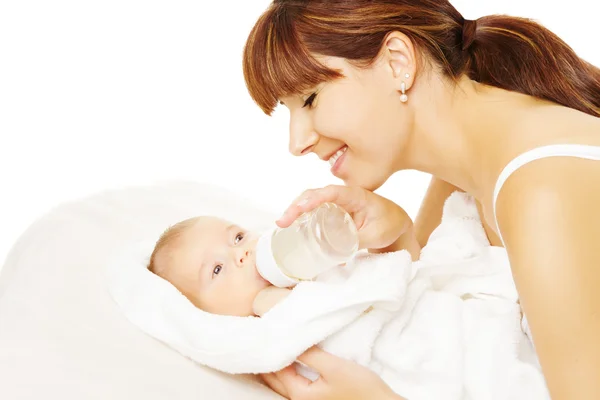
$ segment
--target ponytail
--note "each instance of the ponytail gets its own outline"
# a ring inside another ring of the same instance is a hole
[[[466,54],[464,66],[459,72],[467,74],[472,80],[488,85],[529,95],[554,102],[595,116],[600,117],[600,69],[578,57],[570,47],[552,32],[535,22],[522,18],[492,15],[473,21],[465,21],[463,32],[463,43]]]

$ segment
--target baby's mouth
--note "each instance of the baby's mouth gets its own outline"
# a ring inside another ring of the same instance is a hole
[[[258,268],[256,265],[257,264],[254,264],[254,268],[256,275],[257,279],[261,282],[265,283],[269,285],[271,285],[272,284],[268,281],[259,273]]]

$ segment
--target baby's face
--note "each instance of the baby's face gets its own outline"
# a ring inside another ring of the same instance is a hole
[[[255,248],[258,237],[240,227],[218,218],[210,217],[200,217],[196,223],[182,234],[181,239],[173,251],[165,277],[198,307],[207,312],[220,315],[247,316],[253,315],[253,302],[260,291],[271,285],[257,273],[255,258]]]

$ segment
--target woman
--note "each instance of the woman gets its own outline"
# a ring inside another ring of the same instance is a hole
[[[425,243],[432,230],[438,225],[444,200],[454,189],[464,190],[476,198],[492,244],[505,245],[520,297],[553,400],[596,399],[600,391],[600,293],[596,288],[600,282],[600,118],[600,70],[582,60],[554,34],[530,20],[494,15],[471,21],[467,20],[446,0],[370,0],[326,1],[276,0],[257,22],[249,36],[244,55],[244,74],[252,97],[267,115],[281,102],[290,111],[290,151],[297,156],[313,152],[332,165],[332,173],[347,184],[307,192],[291,205],[278,224],[286,227],[301,213],[325,201],[335,201],[352,213],[360,228],[362,246],[380,251],[396,250]],[[294,374],[290,368],[264,378],[270,386],[291,399],[400,399],[376,375],[357,365],[312,348],[301,359],[321,372],[322,378],[313,384]],[[396,171],[414,168],[434,176],[415,225],[400,208],[372,193]]]

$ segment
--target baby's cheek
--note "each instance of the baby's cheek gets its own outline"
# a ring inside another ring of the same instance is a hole
[[[184,276],[177,276],[175,277],[171,276],[167,280],[181,293],[197,308],[203,309],[203,300],[199,294],[197,288],[192,285],[186,280]]]
[[[202,310],[206,309],[205,308],[205,304],[203,304],[202,300],[198,294],[196,293],[185,293],[186,298],[196,307]]]

